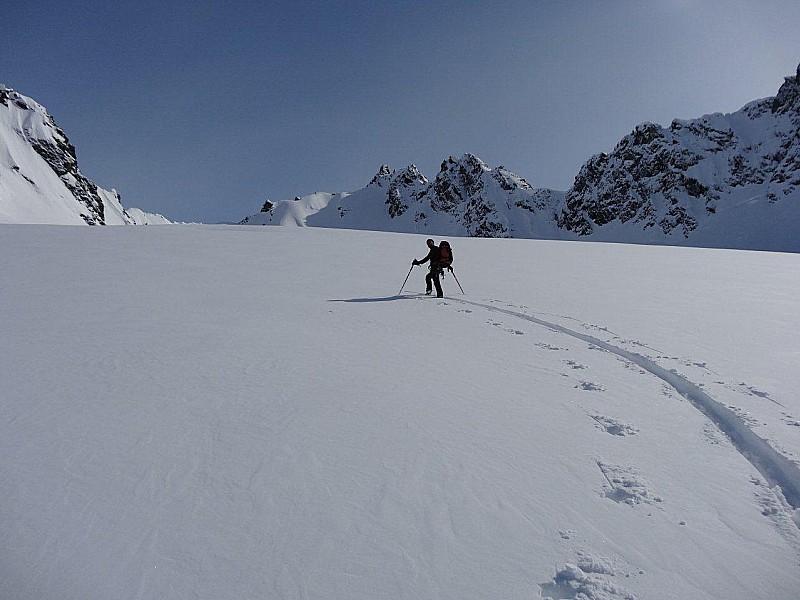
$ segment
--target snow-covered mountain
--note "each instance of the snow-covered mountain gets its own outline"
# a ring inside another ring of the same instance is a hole
[[[435,179],[430,181],[413,165],[397,171],[384,164],[365,188],[351,193],[318,193],[278,203],[266,202],[260,213],[245,218],[241,224],[272,224],[327,227],[479,237],[504,237],[547,238],[556,234],[554,211],[563,199],[563,192],[533,188],[526,180],[502,167],[491,168],[477,156],[467,154],[458,159],[451,157],[444,161]]]
[[[144,212],[138,209],[125,209],[116,190],[104,190],[82,175],[77,163],[75,148],[44,107],[30,98],[0,84],[0,223],[77,224],[101,225],[136,224],[165,224],[170,222],[161,215]]]
[[[447,235],[605,241],[786,251],[800,252],[800,65],[796,76],[788,77],[776,96],[752,102],[733,114],[715,114],[688,121],[676,120],[667,128],[651,123],[640,124],[609,153],[596,155],[581,168],[572,187],[565,192],[533,187],[523,178],[502,167],[491,168],[471,153],[444,161],[436,178],[431,182],[413,165],[396,172],[384,164],[366,187],[351,193],[319,193],[275,203],[266,202],[260,213],[246,217],[242,224],[272,224],[333,227]]]
[[[707,246],[723,245],[744,248],[800,251],[800,69],[797,74],[786,79],[777,96],[752,102],[732,114],[714,114],[688,121],[674,120],[668,129],[652,123],[640,124],[609,153],[595,156],[582,167],[558,214],[559,226],[583,236],[619,241],[661,242]]]

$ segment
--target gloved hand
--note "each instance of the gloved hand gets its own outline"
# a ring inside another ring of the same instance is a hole
[[[453,270],[452,266],[448,266],[447,269],[451,272],[453,272]]]
[[[417,266],[419,263],[415,258],[412,262],[412,266]]]

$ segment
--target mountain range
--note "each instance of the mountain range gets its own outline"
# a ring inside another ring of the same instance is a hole
[[[396,171],[384,164],[365,188],[345,193],[318,193],[276,202],[266,201],[260,212],[242,219],[241,224],[334,227],[454,236],[501,237],[619,242],[800,252],[800,65],[795,75],[786,78],[776,96],[753,101],[731,114],[716,113],[691,120],[674,120],[667,128],[650,122],[638,125],[609,152],[595,155],[584,164],[567,192],[532,186],[526,179],[501,166],[493,168],[472,153],[446,159],[432,181],[414,165]]]
[[[491,167],[473,153],[445,159],[434,179],[429,179],[413,164],[397,171],[384,164],[366,186],[353,192],[319,192],[286,200],[265,202],[258,213],[245,217],[240,224],[314,226],[454,236],[524,238],[656,244],[800,252],[800,65],[795,75],[786,78],[776,96],[753,101],[731,114],[716,113],[691,120],[674,120],[667,128],[650,122],[638,125],[609,152],[592,156],[580,169],[570,190],[563,191],[538,187],[502,166]],[[75,148],[42,105],[16,91],[0,84],[0,223],[44,223],[101,225],[170,223],[163,216],[123,207],[117,191],[100,188],[79,171]]]

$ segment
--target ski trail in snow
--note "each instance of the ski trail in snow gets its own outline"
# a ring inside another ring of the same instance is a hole
[[[664,381],[690,402],[697,409],[712,421],[730,439],[734,446],[761,474],[771,486],[779,486],[789,505],[794,509],[800,509],[800,468],[773,448],[766,440],[755,434],[737,414],[710,396],[698,386],[676,372],[663,368],[650,359],[640,354],[629,351],[594,337],[520,312],[467,300],[452,297],[447,300],[482,308],[528,321],[562,334],[584,341],[632,362]]]

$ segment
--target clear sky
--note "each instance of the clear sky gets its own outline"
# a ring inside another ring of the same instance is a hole
[[[596,153],[609,150],[640,121],[668,124],[674,118],[693,118],[709,112],[732,112],[753,99],[774,95],[800,61],[800,0],[427,1],[421,2],[317,1],[139,1],[121,3],[87,0],[5,1],[0,8],[0,81],[45,105],[76,147],[81,170],[99,186],[118,189],[125,205],[162,213],[172,219],[208,222],[235,221],[259,210],[265,199],[277,200],[319,191],[349,191],[365,186],[383,162],[397,169],[412,163],[433,179],[443,159],[472,151],[493,166],[503,164],[537,186],[566,190],[583,162]]]

